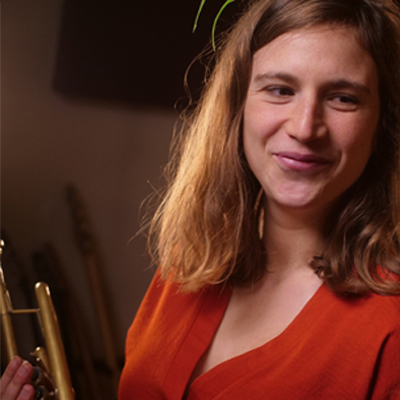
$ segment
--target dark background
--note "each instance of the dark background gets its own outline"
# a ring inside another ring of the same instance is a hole
[[[171,107],[180,99],[185,98],[183,79],[188,66],[207,45],[210,40],[213,21],[224,1],[208,0],[203,9],[196,32],[192,34],[193,25],[200,1],[196,0],[153,1],[113,0],[92,1],[66,0],[63,12],[60,38],[55,72],[54,85],[56,90],[67,95],[91,97],[134,103],[140,105]],[[198,98],[205,71],[204,67],[198,61],[190,70],[188,77],[189,85],[194,99]],[[239,5],[235,2],[230,4],[224,11],[218,24],[218,32],[226,28],[237,11]]]
[[[146,216],[153,213],[146,200],[157,195],[164,185],[162,171],[168,159],[170,142],[181,107],[173,108],[177,101],[187,102],[183,84],[185,71],[191,62],[210,40],[212,22],[224,0],[207,0],[196,34],[191,31],[200,0],[177,0],[172,3],[143,0],[120,1],[116,0],[1,0],[2,99],[1,106],[1,227],[7,243],[2,262],[14,308],[32,307],[36,302],[33,290],[35,282],[43,280],[49,284],[55,302],[62,305],[57,309],[60,325],[65,327],[64,343],[68,353],[77,399],[113,399],[117,396],[109,371],[92,293],[90,277],[75,234],[76,229],[66,189],[72,184],[79,192],[91,224],[99,259],[97,270],[100,278],[118,365],[123,365],[126,334],[155,270],[147,253],[145,235],[137,234]],[[19,353],[31,361],[30,354],[39,342],[33,318],[19,315],[14,327],[20,340]],[[201,63],[197,63],[189,77],[194,95],[198,95],[204,73]],[[236,8],[236,2],[225,10],[217,28],[220,33],[229,23],[225,22]],[[90,385],[89,375],[83,368],[83,359],[89,360],[95,375],[95,385]],[[84,352],[76,348],[79,333],[89,357],[83,357]],[[102,393],[99,397],[91,393],[93,387]],[[67,313],[72,310],[78,317],[73,320]],[[43,277],[38,274],[45,269],[49,274]],[[193,78],[195,69],[199,71],[197,81]]]

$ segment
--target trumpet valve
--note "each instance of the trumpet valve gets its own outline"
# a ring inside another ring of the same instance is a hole
[[[45,348],[38,346],[34,351],[30,353],[33,358],[34,356],[37,365],[47,372],[49,375],[51,370],[50,365],[50,363]]]

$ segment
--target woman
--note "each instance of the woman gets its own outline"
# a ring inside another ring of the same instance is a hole
[[[185,128],[175,160],[180,159],[164,200],[153,220],[151,233],[156,239],[157,260],[161,264],[128,334],[125,366],[120,385],[119,400],[140,399],[400,399],[400,296],[399,191],[399,115],[400,99],[398,19],[391,6],[370,0],[259,0],[253,2],[225,39],[199,106]]]
[[[398,20],[395,8],[372,0],[254,0],[225,39],[199,106],[183,131],[176,172],[153,222],[152,234],[156,234],[156,250],[160,266],[127,337],[126,362],[120,385],[120,400],[150,399],[400,399],[400,300],[398,296],[400,269],[399,224],[399,77]]]

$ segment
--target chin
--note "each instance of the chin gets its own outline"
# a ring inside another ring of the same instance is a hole
[[[291,191],[286,193],[274,196],[267,196],[268,199],[281,208],[286,208],[289,210],[306,211],[308,212],[313,209],[317,212],[325,208],[329,208],[332,203],[332,199],[324,199],[319,196],[315,193],[304,192],[298,193]]]

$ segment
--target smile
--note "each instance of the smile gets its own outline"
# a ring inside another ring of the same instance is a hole
[[[311,154],[303,154],[295,152],[279,152],[273,154],[278,164],[282,169],[287,170],[303,172],[303,171],[310,172],[316,172],[326,167],[331,161],[323,157]]]

